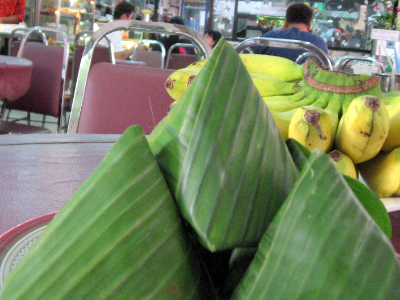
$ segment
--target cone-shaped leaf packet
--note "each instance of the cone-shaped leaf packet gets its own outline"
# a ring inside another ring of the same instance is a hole
[[[345,178],[349,186],[355,194],[360,202],[387,236],[390,239],[392,235],[391,223],[390,218],[388,212],[383,203],[367,186],[359,181],[348,176],[344,175],[344,179]],[[295,163],[300,171],[307,163],[307,158],[311,155],[310,151],[293,139],[288,139],[286,142],[289,150]]]
[[[194,299],[214,299],[210,283],[196,256],[183,227],[176,205],[140,126],[132,126],[126,130],[94,172],[73,195],[50,223],[27,253],[7,277],[0,295],[0,300],[17,299],[23,300],[88,299],[98,300],[125,299]]]
[[[158,124],[149,137],[149,143],[173,193],[184,218],[189,222],[203,245],[212,251],[216,251],[241,246],[256,246],[265,230],[288,194],[298,175],[298,171],[279,132],[271,115],[253,83],[250,76],[237,53],[225,40],[221,39],[210,58],[183,95],[177,102],[164,120]]]
[[[400,299],[400,264],[393,247],[385,234],[371,217],[361,204],[344,179],[325,153],[316,150],[312,154],[303,169],[296,184],[275,218],[266,231],[261,241],[256,255],[241,282],[237,287],[231,299],[250,299],[254,300],[263,299],[273,300],[278,299],[336,300],[351,299]]]

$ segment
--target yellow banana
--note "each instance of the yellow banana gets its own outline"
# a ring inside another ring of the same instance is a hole
[[[331,94],[330,97],[329,102],[326,108],[325,107],[325,112],[329,114],[331,119],[331,129],[332,137],[333,137],[331,142],[330,149],[332,149],[334,145],[335,140],[337,131],[339,124],[340,117],[342,105],[341,101],[342,95],[340,94]]]
[[[300,65],[288,59],[280,57],[260,54],[239,54],[240,57],[246,68],[249,73],[266,75],[271,76],[286,82],[295,82],[300,80],[304,77],[303,72],[304,70],[303,65]],[[203,59],[205,60],[198,61],[189,65],[188,68],[202,68],[207,61],[207,59]]]
[[[192,80],[200,71],[200,69],[196,69],[185,68],[174,71],[170,75],[167,79],[164,85],[166,89],[169,94],[174,100],[178,100],[186,89],[188,84],[188,81]]]
[[[327,154],[329,155],[329,156],[340,172],[344,175],[346,175],[355,179],[358,179],[358,172],[354,163],[349,156],[337,150],[333,150]]]
[[[270,110],[272,116],[284,140],[288,140],[288,135],[289,125],[293,116],[299,108],[300,107],[298,107],[285,111],[278,112],[276,111]],[[305,109],[311,108],[314,106],[310,105],[312,106],[304,106]]]
[[[361,163],[370,159],[376,155],[381,149],[389,131],[389,116],[384,102],[374,96],[365,95],[357,97],[352,101],[347,111],[340,120],[335,141],[335,148],[351,157],[355,164]]]
[[[400,196],[400,147],[398,147],[389,152],[381,152],[373,158],[358,165],[361,176],[367,185],[380,197],[385,197]]]
[[[269,109],[272,115],[278,128],[283,136],[284,140],[288,140],[288,130],[291,119],[296,111],[297,111],[298,107],[287,110],[282,109],[282,105],[283,106],[288,104],[281,104],[281,111],[276,111]],[[319,97],[311,104],[325,109],[326,107],[333,97],[338,96],[335,94],[324,92],[319,94]],[[289,107],[293,107],[291,103]],[[310,106],[305,106],[303,107],[307,108]],[[268,107],[268,102],[267,105]],[[335,131],[336,133],[336,128]]]
[[[395,148],[400,147],[400,91],[398,96],[389,98],[383,98],[387,108],[389,116],[389,131],[385,141],[382,147],[382,151],[390,151]]]
[[[306,107],[300,107],[293,116],[290,122],[288,130],[288,138],[293,138],[309,150],[311,151],[316,148],[325,152],[329,151],[332,144],[333,137],[331,131],[331,122],[329,114],[325,112],[322,108],[315,106],[310,106]]]
[[[274,77],[258,74],[250,74],[254,84],[262,97],[280,95],[288,95],[293,94],[299,90],[300,86],[296,83],[291,83],[282,81]],[[200,69],[190,68],[183,68],[177,70],[170,74],[168,78],[165,83],[165,86],[168,92],[173,99],[176,100],[180,98],[187,87],[194,78],[199,73]]]

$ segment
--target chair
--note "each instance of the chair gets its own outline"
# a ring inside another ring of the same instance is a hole
[[[26,58],[32,61],[34,65],[32,75],[31,87],[25,95],[18,99],[11,101],[6,104],[6,108],[10,110],[19,110],[28,112],[28,124],[30,126],[29,113],[35,113],[42,114],[44,117],[49,115],[57,118],[57,132],[60,132],[63,120],[66,126],[64,107],[65,76],[68,62],[69,46],[67,38],[64,32],[56,28],[36,26],[27,31],[20,45],[17,56]],[[57,45],[47,45],[42,43],[28,42],[27,39],[32,33],[37,31],[52,32],[57,36],[63,39],[62,43],[64,47]],[[45,118],[42,122],[42,127],[44,127]]]
[[[134,47],[133,54],[132,52],[131,59],[133,61],[140,61],[145,62],[147,66],[155,68],[164,68],[165,63],[165,58],[166,54],[165,47],[162,43],[156,40],[151,40],[143,39],[145,40],[140,40]],[[152,51],[140,49],[138,49],[139,46],[145,44],[153,44],[158,45],[161,49],[161,51]]]
[[[73,100],[74,89],[76,82],[82,57],[86,44],[85,39],[91,35],[94,31],[81,31],[75,36],[72,56],[72,60],[70,72],[70,79],[67,74],[67,81],[69,78],[69,89],[71,96],[69,100],[65,105],[65,109],[69,110]],[[92,59],[91,66],[97,63],[102,62],[106,62],[115,63],[114,54],[111,45],[110,40],[106,37],[107,42],[109,46],[97,45],[95,48]]]
[[[111,134],[121,134],[129,125],[140,124],[146,134],[150,134],[154,127],[167,115],[168,111],[167,107],[174,101],[169,95],[164,86],[166,80],[173,70],[147,67],[132,67],[128,65],[121,64],[99,63],[91,68],[87,80],[86,87],[81,110],[79,123],[77,129],[77,133]]]
[[[31,85],[31,80],[33,67],[33,63],[27,59],[8,56],[0,56],[0,99],[2,100],[2,104],[0,118],[0,134],[19,133],[50,133],[50,131],[44,128],[22,124],[18,124],[5,121],[2,120],[4,115],[5,107],[9,101],[13,101],[24,95],[29,89]]]
[[[84,51],[78,76],[68,129],[68,133],[121,133],[131,124],[141,124],[145,133],[149,134],[157,123],[168,113],[168,107],[174,100],[169,96],[164,86],[165,81],[174,70],[162,68],[131,66],[123,64],[98,63],[89,69],[94,48],[101,39],[112,31],[133,29],[139,32],[170,33],[184,35],[195,43],[206,58],[211,56],[212,49],[201,35],[188,27],[182,25],[154,22],[147,22],[135,20],[118,20],[103,25],[93,34]]]
[[[344,72],[347,71],[353,71],[351,67],[354,63],[355,64],[362,62],[370,64],[376,67],[378,72],[380,68],[380,70],[383,74],[384,71],[382,65],[377,60],[372,57],[362,56],[358,56],[346,55],[348,56],[343,56],[338,59],[335,63],[334,66],[335,70]]]
[[[187,67],[190,64],[199,60],[200,60],[200,52],[197,46],[193,45],[194,44],[181,43],[177,43],[173,45],[172,45],[169,50],[167,54],[166,63],[165,68],[174,69],[179,69]],[[196,49],[197,54],[180,54],[172,53],[173,50],[178,47],[187,48],[192,48]]]
[[[16,28],[11,31],[9,37],[8,42],[8,46],[7,44],[8,49],[7,54],[13,56],[17,56],[20,44],[20,41],[16,41],[15,42],[16,37],[17,39],[18,40],[18,37],[22,39],[26,33],[31,29],[29,28],[21,27],[23,28]],[[46,45],[48,45],[48,42],[45,33],[41,30],[37,30],[32,35],[36,34],[38,36],[34,37],[33,37],[26,41],[34,41],[41,42]]]
[[[318,58],[322,65],[324,67],[330,70],[334,70],[333,69],[331,61],[327,55],[318,47],[308,42],[296,40],[259,37],[256,37],[247,39],[236,46],[236,52],[240,53],[247,48],[253,46],[259,46],[272,47],[285,48],[292,49],[305,50],[308,55],[314,56]],[[297,58],[297,62],[305,58],[301,55]]]

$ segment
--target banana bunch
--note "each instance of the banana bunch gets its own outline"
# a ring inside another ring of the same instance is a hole
[[[289,95],[294,93],[300,89],[297,83],[303,76],[303,67],[284,58],[255,54],[241,54],[240,56],[250,74],[254,84],[262,97],[281,95]],[[175,100],[179,99],[200,71],[203,65],[206,63],[207,59],[190,64],[185,68],[174,71],[167,79],[165,83],[165,87],[170,96]],[[275,66],[280,66],[279,68]]]
[[[356,179],[361,175],[369,187],[381,197],[388,197],[400,194],[400,92],[382,93],[380,86],[380,77],[376,76],[348,74],[332,71],[322,68],[315,58],[310,58],[301,66],[283,58],[265,55],[239,54],[253,81],[274,119],[284,139],[292,138],[311,151],[317,148],[327,153],[341,173]],[[164,85],[174,101],[179,99],[205,64],[206,59],[192,64],[171,74]],[[385,176],[392,176],[392,180],[384,180]]]

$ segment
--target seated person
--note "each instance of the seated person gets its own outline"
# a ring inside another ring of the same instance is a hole
[[[122,42],[121,31],[117,30],[107,35],[109,38],[114,50],[115,59],[125,60],[129,58],[133,52],[133,47],[130,49],[124,49]],[[114,11],[113,16],[113,20],[130,20],[134,17],[135,6],[129,2],[125,0],[123,0],[116,5]],[[107,45],[107,41],[102,40],[98,43],[102,45]]]
[[[320,37],[310,32],[313,15],[312,9],[307,5],[300,3],[296,3],[289,6],[286,12],[286,18],[284,27],[280,30],[273,30],[266,33],[261,37],[299,40],[309,42],[320,48],[324,53],[328,54],[328,47],[326,42]],[[302,50],[288,49],[284,48],[270,47],[256,46],[251,48],[255,54],[264,54],[283,57],[295,61],[302,54],[307,51]]]
[[[212,49],[213,49],[218,42],[222,35],[221,34],[219,31],[213,30],[210,29],[205,32],[204,37],[205,39]]]
[[[190,40],[182,38],[181,36],[177,35],[168,35],[170,36],[160,38],[159,40],[164,44],[166,53],[167,54],[172,45],[178,43],[193,44]],[[172,53],[191,54],[195,54],[194,48],[188,48],[178,47],[173,50]],[[181,17],[175,16],[174,16],[167,22],[173,24],[185,25],[183,20]]]

